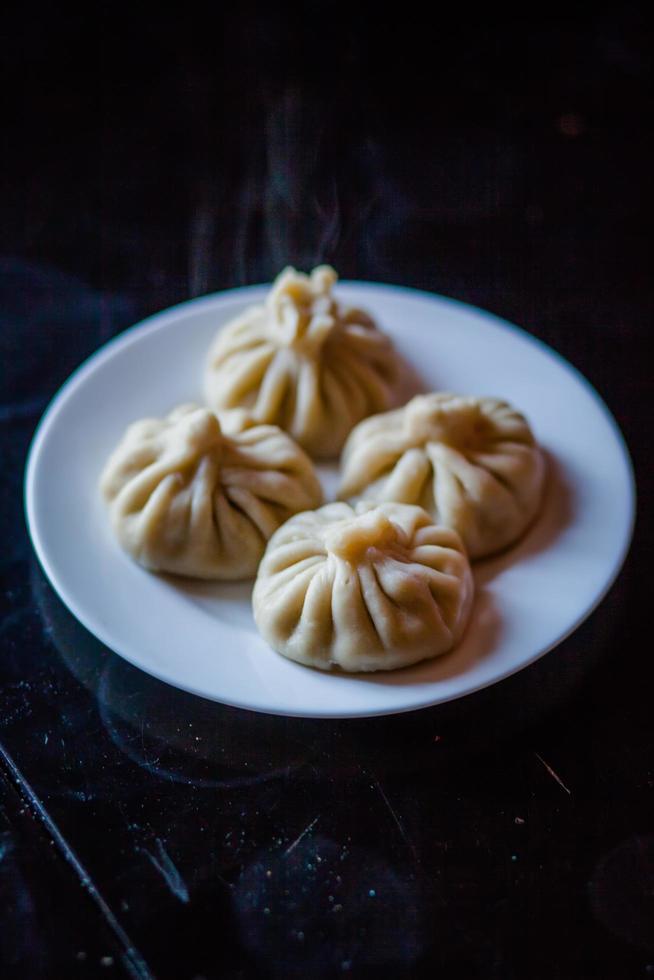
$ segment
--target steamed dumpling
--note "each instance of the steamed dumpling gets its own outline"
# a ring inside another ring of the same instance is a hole
[[[107,463],[101,479],[101,490],[109,506],[113,528],[122,547],[137,561],[149,569],[208,579],[239,579],[253,577],[270,535],[292,514],[320,505],[323,494],[310,460],[285,432],[274,426],[253,424],[245,412],[226,413],[221,422],[212,411],[192,405],[181,405],[165,419],[145,419],[131,424]]]
[[[312,456],[324,458],[337,455],[352,427],[365,417],[398,404],[397,391],[401,383],[400,360],[391,343],[364,311],[339,305],[331,294],[338,275],[332,268],[321,265],[308,276],[288,268],[278,276],[264,304],[252,307],[219,332],[210,350],[205,377],[205,391],[208,404],[218,410],[245,405],[259,421],[276,424],[290,433]]]
[[[423,506],[437,522],[459,531],[472,560],[487,556],[515,542],[535,518],[541,503],[545,469],[544,458],[524,417],[507,403],[495,398],[462,397],[443,393],[416,396],[402,409],[381,414],[360,423],[352,432],[342,454],[342,480],[338,496],[344,499],[390,500]]]
[[[293,517],[272,536],[261,563],[253,595],[254,618],[261,633],[276,651],[303,664],[326,669],[335,664],[347,671],[367,671],[397,668],[449,652],[459,641],[470,615],[474,588],[470,567],[458,534],[437,525],[422,508],[394,503],[376,504],[361,502],[355,507],[339,502]]]

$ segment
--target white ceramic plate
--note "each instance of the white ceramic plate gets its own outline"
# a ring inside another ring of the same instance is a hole
[[[97,487],[100,471],[127,424],[140,417],[163,415],[180,402],[201,399],[202,371],[208,345],[219,327],[265,294],[268,287],[249,287],[195,300],[152,317],[105,345],[72,375],[51,404],[39,426],[31,448],[26,475],[26,506],[30,533],[41,564],[59,595],[81,623],[113,650],[143,670],[182,689],[235,706],[278,714],[321,717],[351,717],[400,712],[448,701],[490,685],[528,665],[567,637],[599,603],[618,574],[630,541],[636,504],[629,456],[613,418],[590,385],[558,355],[517,328],[483,312],[446,299],[408,289],[360,283],[342,283],[337,294],[368,309],[431,388],[504,397],[525,412],[550,458],[550,476],[544,513],[525,539],[508,553],[475,566],[477,596],[473,619],[460,647],[449,656],[400,671],[352,676],[314,671],[278,656],[259,638],[250,611],[250,585],[193,583],[149,574],[121,553],[112,536]]]

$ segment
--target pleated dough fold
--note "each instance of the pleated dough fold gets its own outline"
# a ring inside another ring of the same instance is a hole
[[[218,333],[209,353],[205,375],[205,392],[208,404],[217,410],[244,406],[261,422],[279,425],[314,457],[325,458],[337,455],[352,427],[363,418],[397,404],[402,377],[402,363],[389,338],[376,327],[370,316],[360,310],[339,305],[331,293],[337,277],[332,267],[320,266],[308,276],[287,267],[277,278],[264,304],[252,307]]]
[[[394,503],[375,504],[362,502],[355,507],[339,502],[293,517],[272,536],[261,563],[253,595],[253,612],[260,632],[277,652],[306,665],[327,669],[335,665],[347,671],[368,671],[397,668],[449,652],[458,642],[469,619],[475,586],[460,537],[453,531],[436,525],[422,508]]]
[[[166,419],[145,419],[131,425],[110,458],[101,477],[101,490],[109,506],[113,528],[122,547],[137,561],[149,569],[208,579],[240,579],[254,577],[266,543],[275,530],[291,515],[322,503],[322,491],[310,459],[285,432],[274,426],[254,424],[245,412],[226,413],[219,418],[212,411],[191,404],[179,406]]]
[[[342,476],[338,497],[351,501],[363,498],[378,501],[395,501],[424,507],[436,522],[455,529],[463,539],[471,559],[485,557],[514,543],[536,517],[541,504],[546,462],[524,417],[508,403],[495,398],[460,397],[445,392],[416,396],[403,408],[375,416],[358,423],[348,439],[341,458]]]

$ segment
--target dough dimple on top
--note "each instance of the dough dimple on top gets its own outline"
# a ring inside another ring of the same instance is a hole
[[[523,415],[506,402],[495,398],[462,397],[443,392],[416,396],[403,408],[368,418],[357,425],[346,442],[341,459],[342,477],[338,496],[349,501],[364,498],[380,501],[394,501],[422,505],[437,522],[458,530],[472,559],[483,558],[515,542],[535,518],[541,505],[545,473],[545,460]]]
[[[253,611],[259,631],[277,652],[304,664],[325,669],[335,665],[347,671],[367,671],[397,668],[446,653],[458,643],[471,613],[474,589],[471,571],[461,540],[454,530],[436,526],[423,508],[401,504],[360,502],[356,507],[337,502],[291,518],[271,538],[261,563],[253,594]]]
[[[219,418],[209,410],[191,404],[179,406],[164,419],[145,419],[131,424],[108,461],[101,477],[101,490],[109,508],[112,525],[121,546],[145,568],[207,579],[238,579],[254,577],[268,537],[292,514],[321,504],[322,491],[311,461],[288,435],[275,426],[255,424],[245,412],[226,413]]]
[[[288,267],[277,278],[264,303],[250,308],[220,331],[210,349],[205,374],[205,392],[208,403],[216,410],[244,406],[260,421],[276,424],[290,433],[313,457],[327,458],[338,454],[351,428],[364,417],[396,405],[402,380],[402,364],[389,338],[377,328],[368,313],[339,304],[331,292],[338,276],[330,266],[319,266],[308,276]]]

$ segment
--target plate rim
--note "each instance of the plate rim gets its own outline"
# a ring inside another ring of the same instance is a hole
[[[113,348],[128,346],[137,339],[156,331],[193,311],[232,299],[238,302],[264,295],[271,284],[265,283],[229,288],[180,302],[137,321],[108,340],[81,362],[69,375],[50,400],[38,421],[27,451],[23,486],[25,519],[29,536],[40,565],[54,591],[80,624],[105,646],[133,666],[163,683],[209,701],[246,711],[288,717],[319,719],[356,719],[407,713],[441,705],[462,699],[500,683],[530,666],[566,641],[596,610],[613,587],[624,565],[633,540],[637,511],[637,489],[633,464],[626,440],[613,414],[595,387],[578,368],[547,343],[516,324],[478,306],[447,296],[408,286],[370,281],[339,280],[336,290],[355,291],[382,291],[430,301],[481,317],[499,330],[532,346],[551,359],[584,388],[611,428],[621,457],[628,490],[623,506],[628,513],[622,539],[605,578],[605,583],[594,599],[562,634],[528,659],[512,665],[507,669],[435,700],[433,694],[418,702],[396,707],[354,711],[322,710],[281,710],[217,697],[138,662],[128,653],[119,650],[100,624],[81,610],[51,562],[41,537],[35,500],[39,461],[42,448],[59,412],[88,374],[106,359],[110,359]]]

